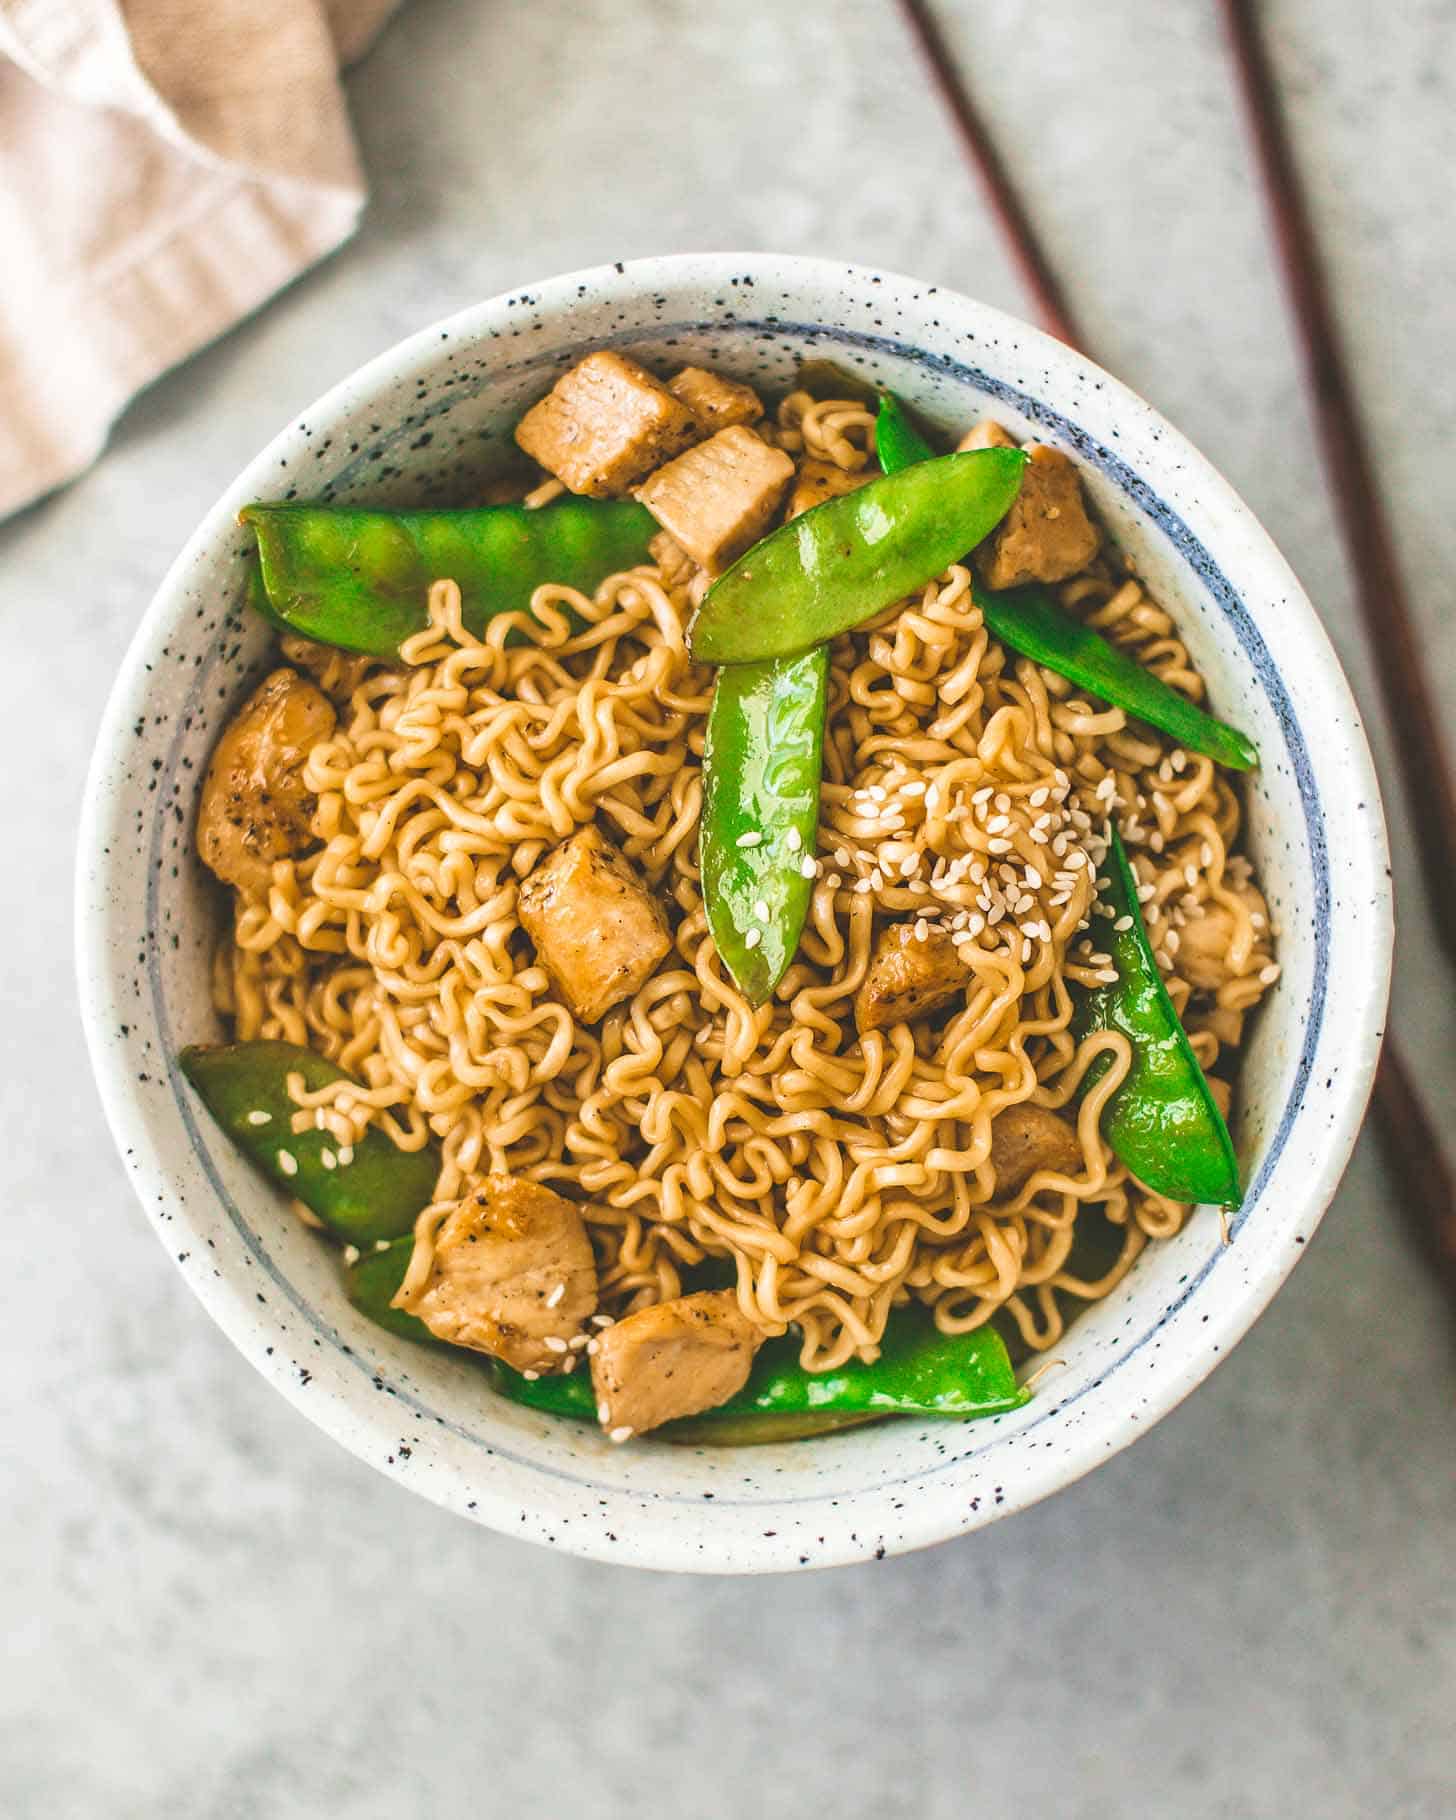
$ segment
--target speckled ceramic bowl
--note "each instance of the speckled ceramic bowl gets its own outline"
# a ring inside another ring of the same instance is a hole
[[[751,1572],[878,1558],[973,1529],[1063,1487],[1146,1430],[1185,1396],[1244,1333],[1296,1261],[1344,1169],[1368,1096],[1385,1014],[1391,935],[1384,829],[1371,763],[1348,686],[1306,597],[1266,534],[1220,476],[1151,408],[1096,367],[1026,325],[956,294],[864,270],[770,255],[677,257],[583,272],[482,304],[403,343],[327,395],[259,456],[209,515],[172,568],[138,632],[104,718],[90,775],[79,856],[79,967],[91,1052],[110,1121],[141,1201],[178,1268],[243,1354],[319,1427],[399,1482],[503,1532],[602,1559],[670,1569]],[[233,1153],[190,1096],[172,1060],[181,1044],[219,1035],[206,987],[214,921],[190,844],[195,795],[207,754],[265,652],[267,629],[240,609],[245,541],[234,518],[248,499],[324,495],[382,503],[463,502],[505,452],[514,421],[568,363],[605,343],[662,365],[697,359],[775,391],[806,356],[828,357],[893,387],[948,432],[984,411],[1074,454],[1106,522],[1174,613],[1220,711],[1256,736],[1265,762],[1248,795],[1252,847],[1282,931],[1283,977],[1254,1026],[1233,1123],[1250,1191],[1224,1248],[1214,1212],[1200,1211],[1177,1240],[1149,1248],[1122,1289],[1078,1320],[1025,1410],[975,1425],[897,1422],[793,1446],[697,1452],[651,1443],[615,1449],[591,1429],[552,1420],[494,1398],[471,1360],[410,1347],[358,1318],[343,1297],[335,1260]]]

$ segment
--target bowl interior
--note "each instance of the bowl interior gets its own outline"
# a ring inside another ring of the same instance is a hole
[[[191,541],[138,636],[99,741],[81,853],[82,991],[107,1107],[147,1208],[200,1296],[249,1357],[325,1429],[408,1484],[507,1531],[598,1555],[656,1565],[737,1569],[822,1564],[936,1539],[1026,1503],[1074,1477],[1177,1401],[1259,1311],[1317,1220],[1353,1141],[1382,1019],[1389,939],[1380,816],[1363,741],[1343,680],[1291,575],[1227,487],[1146,405],[1046,338],[966,300],[840,267],[729,258],[655,262],[576,277],[489,304],[413,339],[322,401],[254,464]],[[219,1035],[207,988],[219,903],[191,853],[194,798],[213,741],[258,670],[269,635],[241,606],[246,539],[232,520],[248,497],[325,497],[385,504],[466,504],[511,455],[510,427],[564,366],[602,344],[626,349],[660,370],[696,360],[778,393],[804,358],[832,359],[862,378],[891,386],[946,433],[991,410],[1019,435],[1057,443],[1076,457],[1103,518],[1176,619],[1221,713],[1253,734],[1265,761],[1245,792],[1250,845],[1279,926],[1282,975],[1246,1047],[1233,1125],[1249,1193],[1226,1248],[1212,1211],[1194,1216],[1178,1239],[1149,1247],[1122,1289],[1076,1321],[1027,1409],[972,1426],[902,1422],[787,1447],[697,1451],[650,1444],[615,1450],[592,1430],[547,1419],[494,1398],[471,1361],[401,1343],[355,1315],[342,1294],[334,1257],[235,1156],[190,1097],[170,1059],[182,1044]],[[1342,816],[1341,852],[1332,856],[1325,827],[1331,802]],[[1332,1005],[1327,983],[1336,967],[1347,988]]]

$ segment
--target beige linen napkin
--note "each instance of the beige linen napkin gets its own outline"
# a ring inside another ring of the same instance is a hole
[[[366,194],[339,81],[340,66],[362,53],[399,0],[0,0],[0,518],[80,472],[96,457],[126,400],[160,373],[226,330],[353,232]]]

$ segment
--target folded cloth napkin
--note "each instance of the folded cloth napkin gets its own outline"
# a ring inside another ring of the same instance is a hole
[[[340,68],[365,50],[399,0],[0,0],[0,518],[82,471],[100,452],[115,416],[142,386],[234,324],[352,233],[367,194],[339,82]]]

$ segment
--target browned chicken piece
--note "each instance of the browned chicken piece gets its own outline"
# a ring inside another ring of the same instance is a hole
[[[601,1423],[616,1440],[717,1407],[743,1387],[764,1334],[741,1313],[734,1291],[698,1292],[640,1310],[600,1332],[592,1362],[592,1380]]]
[[[519,446],[573,493],[600,496],[620,494],[694,439],[699,432],[691,410],[636,361],[611,351],[597,351],[562,376],[549,393],[524,415],[514,433]]]
[[[1235,917],[1232,911],[1215,900],[1208,900],[1199,909],[1188,912],[1185,922],[1178,929],[1178,946],[1173,956],[1174,970],[1198,990],[1215,992],[1235,976],[1228,962],[1228,951],[1235,932]],[[1267,905],[1261,893],[1251,884],[1233,893],[1243,899],[1250,912],[1264,917],[1262,930],[1267,930]]]
[[[1197,1028],[1208,1030],[1215,1036],[1222,1047],[1237,1049],[1241,1044],[1245,1019],[1244,1011],[1215,1004],[1208,1010],[1201,1012],[1194,1021]]]
[[[1003,1108],[993,1119],[990,1161],[996,1175],[996,1199],[1003,1199],[1016,1195],[1035,1172],[1045,1169],[1066,1175],[1080,1175],[1084,1164],[1083,1151],[1074,1126],[1061,1114],[1026,1101]]]
[[[1232,1101],[1232,1087],[1229,1082],[1217,1076],[1209,1075],[1205,1077],[1210,1094],[1222,1117],[1227,1120],[1230,1112]]]
[[[886,926],[879,934],[865,976],[853,1002],[856,1025],[861,1034],[924,1015],[951,1002],[963,990],[971,972],[957,952],[950,932],[942,929],[928,931],[923,941],[914,937],[914,923],[904,922]]]
[[[796,473],[786,516],[791,519],[829,499],[854,491],[875,477],[872,473],[848,471],[831,462],[811,457],[801,461]]]
[[[1016,447],[1015,440],[998,421],[988,417],[980,420],[957,443],[957,453],[996,447]]]
[[[660,531],[648,542],[649,553],[661,572],[664,582],[671,587],[687,582],[697,571],[697,566],[666,531]]]
[[[769,446],[745,426],[737,425],[720,431],[659,469],[635,493],[682,549],[709,573],[725,567],[768,530],[794,474],[793,460],[781,450]]]
[[[492,1174],[456,1204],[437,1230],[430,1276],[413,1295],[401,1290],[392,1304],[421,1319],[439,1340],[496,1356],[516,1370],[543,1372],[559,1369],[574,1337],[597,1308],[598,1292],[594,1254],[579,1207],[543,1185],[506,1174]]]
[[[548,854],[520,887],[518,902],[520,920],[535,945],[538,956],[578,1019],[588,1024],[597,1021],[608,1008],[638,991],[672,946],[664,914],[628,862],[590,825]]]
[[[668,390],[690,410],[702,434],[706,436],[733,425],[754,423],[764,415],[764,407],[757,393],[750,386],[725,378],[706,369],[688,366],[668,381]]]
[[[241,889],[260,892],[268,886],[272,863],[305,850],[312,842],[310,826],[317,799],[304,786],[302,774],[310,749],[334,733],[336,710],[321,691],[291,668],[281,667],[270,673],[253,693],[215,746],[202,786],[196,831],[197,848],[203,861],[220,879]]]
[[[1021,488],[1004,520],[976,552],[985,585],[999,590],[1033,581],[1052,583],[1066,579],[1086,567],[1100,548],[1101,534],[1088,515],[1074,463],[1058,451],[1042,445],[1032,445],[1023,471]]]
[[[305,672],[330,699],[339,705],[347,704],[355,689],[370,669],[379,667],[379,660],[371,656],[349,653],[289,632],[281,636],[279,642],[281,652],[294,667]]]

